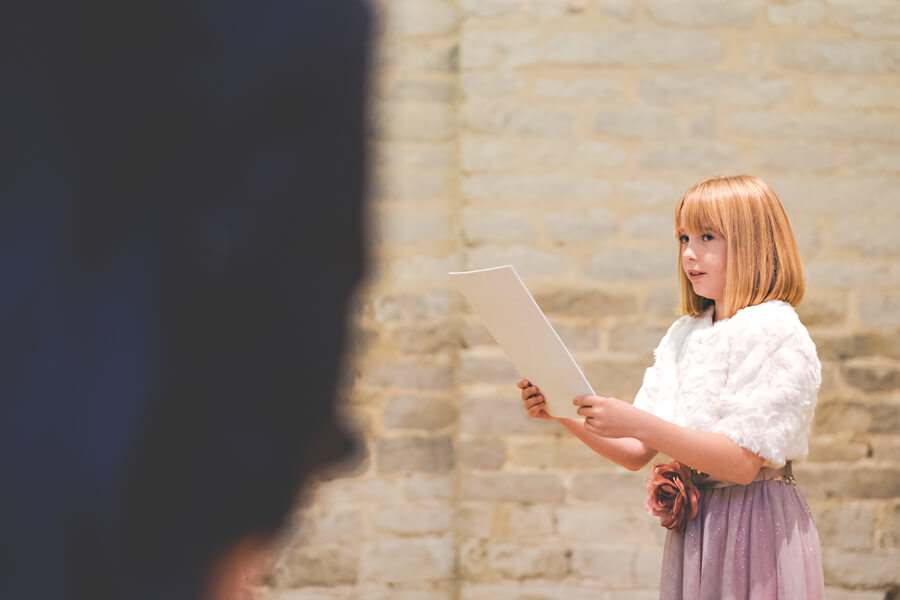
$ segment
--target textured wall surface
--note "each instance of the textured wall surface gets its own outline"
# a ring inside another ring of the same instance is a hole
[[[895,598],[900,582],[900,78],[900,4],[893,0],[383,0],[373,106],[371,246],[375,262],[354,320],[357,333],[347,376],[345,413],[365,441],[365,458],[317,485],[298,512],[298,524],[255,593],[264,600],[578,600],[655,598],[664,530],[642,510],[644,473],[629,473],[585,449],[560,426],[527,418],[515,387],[517,375],[447,281],[446,271],[513,263],[599,392],[631,401],[656,344],[675,316],[674,204],[688,185],[709,175],[741,173],[760,175],[773,186],[790,214],[807,269],[808,293],[798,310],[818,346],[825,372],[808,460],[794,469],[821,534],[829,599],[844,600]]]

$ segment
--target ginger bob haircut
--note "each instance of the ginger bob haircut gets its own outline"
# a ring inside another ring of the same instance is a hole
[[[730,318],[740,309],[772,300],[782,300],[796,307],[804,295],[805,281],[797,244],[785,210],[774,191],[762,179],[747,175],[712,177],[693,185],[680,200],[675,211],[676,239],[682,232],[707,233],[724,238],[727,249],[724,306],[716,308],[721,318]],[[680,314],[698,316],[713,304],[712,300],[697,295],[681,264],[681,250],[679,245]]]

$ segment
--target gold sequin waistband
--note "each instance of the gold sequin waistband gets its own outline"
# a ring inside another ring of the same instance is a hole
[[[792,485],[796,485],[796,481],[793,476],[792,471],[792,464],[789,460],[784,467],[777,469],[765,467],[761,468],[752,482],[763,481],[776,481]],[[699,488],[704,489],[721,488],[739,485],[740,484],[726,480],[712,477],[710,475],[691,469],[693,483]]]

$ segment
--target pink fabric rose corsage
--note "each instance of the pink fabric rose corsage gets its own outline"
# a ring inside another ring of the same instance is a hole
[[[684,533],[687,521],[697,515],[699,507],[699,492],[692,481],[690,468],[676,461],[666,464],[656,464],[646,482],[648,495],[645,506],[650,515],[660,517],[662,526],[680,533]]]

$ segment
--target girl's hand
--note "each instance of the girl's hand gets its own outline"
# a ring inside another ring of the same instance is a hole
[[[631,405],[616,398],[586,395],[576,397],[573,401],[574,405],[579,406],[577,413],[585,417],[584,427],[587,432],[609,438],[636,437],[636,432],[638,421],[643,413]]]
[[[546,409],[546,405],[545,398],[537,386],[532,385],[529,380],[523,379],[517,383],[517,387],[522,390],[521,395],[526,409],[531,417],[543,419],[552,419]]]

